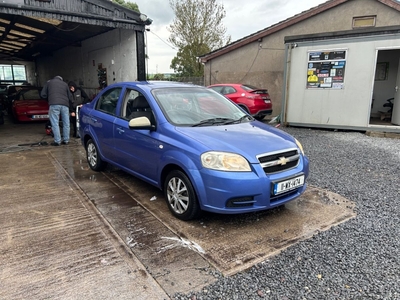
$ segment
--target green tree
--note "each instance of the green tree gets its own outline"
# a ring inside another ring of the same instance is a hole
[[[153,80],[164,80],[164,74],[157,73],[157,75],[156,73],[153,77]]]
[[[137,4],[129,1],[121,0],[111,0],[111,1],[116,3],[129,9],[137,12],[140,12]]]
[[[223,4],[217,4],[217,0],[169,0],[170,5],[175,14],[173,22],[168,28],[171,33],[168,41],[178,49],[177,55],[172,59],[170,67],[182,77],[195,76],[202,76],[204,71],[203,65],[199,62],[198,57],[223,46],[229,43],[231,39],[229,35],[226,35],[226,28],[222,25],[222,20],[226,15]]]

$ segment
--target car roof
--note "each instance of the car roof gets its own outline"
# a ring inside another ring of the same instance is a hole
[[[126,86],[126,85],[139,87],[145,89],[150,89],[172,87],[196,87],[205,88],[205,87],[189,83],[184,83],[172,81],[132,81],[130,82],[121,82],[110,85],[107,87],[118,86]]]
[[[234,83],[221,83],[217,84],[213,84],[208,86],[208,87],[219,86],[241,86],[244,84]]]

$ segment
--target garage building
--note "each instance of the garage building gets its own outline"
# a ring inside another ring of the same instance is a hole
[[[144,38],[145,26],[151,24],[151,20],[146,15],[133,11],[107,0],[3,0],[0,4],[0,64],[7,65],[21,65],[25,66],[27,81],[35,86],[43,86],[46,81],[56,75],[62,76],[66,81],[73,80],[86,90],[90,96],[94,94],[100,89],[114,82],[123,81],[146,80],[146,55]],[[2,83],[10,83],[10,78],[0,77]]]

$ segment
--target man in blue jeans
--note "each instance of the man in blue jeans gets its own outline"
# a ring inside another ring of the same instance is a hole
[[[49,108],[49,117],[53,132],[54,136],[54,142],[50,144],[53,146],[60,146],[61,143],[67,145],[69,144],[70,130],[70,112],[72,112],[72,95],[66,82],[64,82],[62,76],[56,76],[52,79],[47,81],[43,88],[41,92],[41,98],[48,98]],[[62,139],[61,138],[59,124],[60,114],[63,126],[63,130]]]

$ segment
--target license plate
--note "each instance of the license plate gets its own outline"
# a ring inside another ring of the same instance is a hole
[[[303,175],[283,181],[274,184],[273,192],[274,194],[275,195],[279,194],[295,189],[304,185],[304,179],[305,179],[304,175]]]
[[[33,115],[32,118],[35,119],[40,119],[49,118],[49,116],[47,115]]]

